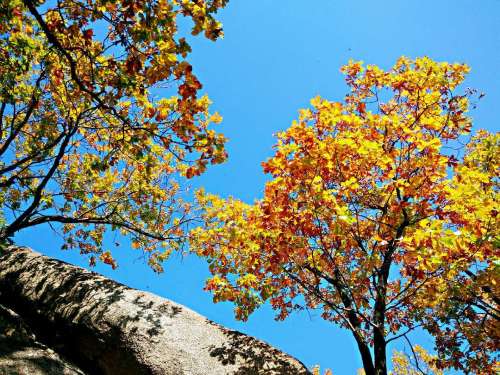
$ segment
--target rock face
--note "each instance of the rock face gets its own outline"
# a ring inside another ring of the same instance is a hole
[[[86,375],[82,371],[50,349],[36,340],[35,336],[27,325],[23,321],[21,317],[11,310],[0,305],[0,375],[43,375],[50,374],[73,375]]]
[[[0,255],[0,303],[7,308],[0,311],[1,316],[11,316],[11,321],[26,322],[17,324],[18,330],[33,331],[38,341],[32,336],[24,345],[39,351],[37,356],[60,362],[60,366],[56,372],[25,372],[31,374],[130,374],[184,375],[309,374],[304,365],[297,360],[254,338],[225,328],[210,321],[186,307],[149,293],[132,289],[92,272],[41,255],[26,248],[11,247]],[[16,357],[11,353],[0,351],[0,375],[9,373],[8,367]],[[47,346],[76,364],[81,370],[65,362]],[[56,357],[44,355],[44,351]]]

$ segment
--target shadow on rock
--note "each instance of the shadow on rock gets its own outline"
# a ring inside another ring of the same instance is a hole
[[[296,366],[291,365],[289,358],[284,358],[283,353],[267,344],[256,340],[252,337],[250,337],[237,331],[227,329],[220,327],[228,339],[226,343],[221,346],[215,346],[210,348],[210,355],[216,358],[224,365],[228,365],[240,363],[240,368],[233,373],[236,375],[255,375],[260,374],[279,375],[302,374],[310,374],[305,370],[302,372],[298,371]]]

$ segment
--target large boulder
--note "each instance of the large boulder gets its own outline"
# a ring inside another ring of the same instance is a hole
[[[77,365],[88,374],[156,374],[160,375],[287,374],[309,374],[301,362],[261,341],[233,330],[226,329],[185,307],[150,293],[132,289],[95,273],[42,255],[27,248],[9,247],[0,254],[0,303],[19,314],[41,342]]]

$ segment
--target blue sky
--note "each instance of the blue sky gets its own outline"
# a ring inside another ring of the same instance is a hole
[[[230,158],[226,164],[209,169],[206,174],[193,182],[197,186],[204,186],[207,191],[225,196],[232,195],[249,202],[261,197],[266,176],[261,171],[260,162],[272,155],[273,133],[286,128],[297,115],[298,109],[308,106],[309,100],[318,94],[330,100],[341,100],[347,90],[338,68],[352,58],[387,68],[401,55],[414,57],[426,55],[436,60],[467,63],[473,68],[463,87],[474,87],[486,94],[472,114],[476,128],[498,131],[498,105],[500,101],[500,0],[377,0],[231,0],[227,8],[219,14],[225,29],[225,39],[214,43],[198,38],[192,39],[193,53],[190,60],[198,77],[214,103],[213,108],[222,114],[224,121],[219,128],[230,140],[228,147]],[[274,322],[272,311],[267,307],[262,308],[245,323],[234,321],[230,304],[213,304],[210,295],[201,290],[208,273],[205,263],[193,257],[182,258],[175,255],[166,265],[164,274],[156,275],[146,266],[138,253],[131,249],[129,243],[123,243],[117,252],[120,267],[115,271],[100,266],[95,270],[133,287],[150,291],[183,304],[217,322],[257,337],[295,356],[309,366],[320,364],[322,368],[331,368],[335,374],[354,374],[361,365],[355,345],[349,333],[321,320],[319,314],[313,311],[296,314],[284,322]],[[60,243],[47,229],[35,228],[17,235],[16,243],[28,245],[44,253],[86,267],[86,261],[77,254],[59,251]],[[419,343],[432,348],[431,340],[418,334]]]

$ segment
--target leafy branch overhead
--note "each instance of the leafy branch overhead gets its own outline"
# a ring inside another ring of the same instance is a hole
[[[103,233],[110,228],[132,237],[134,245],[149,252],[152,265],[159,269],[159,262],[184,239],[184,225],[189,219],[190,205],[180,199],[182,178],[202,174],[208,165],[226,160],[225,137],[212,129],[211,124],[220,122],[220,116],[209,112],[210,99],[197,95],[202,87],[187,59],[191,47],[177,30],[180,17],[192,20],[192,35],[203,33],[211,41],[223,36],[221,25],[214,17],[216,12],[227,4],[227,0],[198,1],[176,0],[142,1],[65,1],[52,2],[4,0],[0,5],[0,199],[3,209],[1,238],[5,240],[24,228],[44,223],[62,223],[67,248],[79,248],[82,253],[100,254],[102,261],[114,265],[112,254],[102,251]],[[170,96],[160,98],[158,88]]]
[[[307,308],[320,311],[322,317],[351,331],[359,349],[366,374],[387,374],[387,345],[397,339],[408,339],[408,334],[420,326],[436,337],[439,368],[452,367],[493,375],[499,340],[499,268],[498,174],[500,151],[500,135],[480,131],[469,140],[472,123],[467,114],[471,92],[459,93],[458,87],[469,70],[466,65],[435,62],[428,58],[409,59],[401,57],[389,71],[352,61],[342,68],[350,91],[343,102],[332,102],[318,97],[311,101],[312,108],[301,110],[299,120],[279,134],[274,155],[262,165],[271,178],[264,188],[264,197],[253,204],[199,192],[198,201],[205,209],[204,226],[192,231],[192,248],[208,260],[213,275],[205,287],[214,293],[214,301],[232,301],[235,305],[236,318],[245,320],[259,306],[268,300],[277,312],[277,319],[284,319],[294,310]]]

